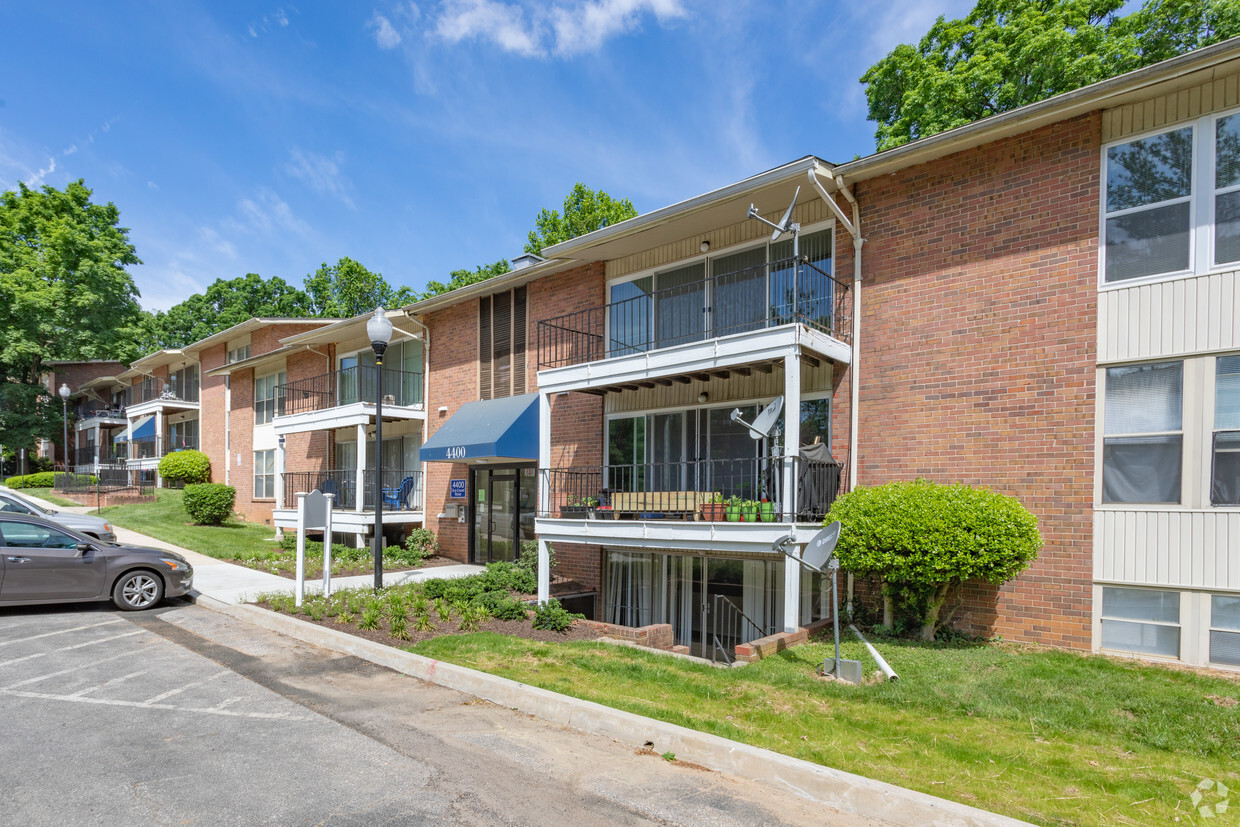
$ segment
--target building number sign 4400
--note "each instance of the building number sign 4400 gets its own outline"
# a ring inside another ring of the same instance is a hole
[[[462,446],[453,446],[446,449],[446,459],[464,459],[466,455],[466,446],[460,445]]]

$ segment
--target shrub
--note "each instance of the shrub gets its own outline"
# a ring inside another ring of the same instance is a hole
[[[158,465],[158,474],[166,480],[183,482],[187,484],[203,483],[208,481],[210,474],[210,461],[206,454],[197,450],[180,450],[169,453],[161,459]]]
[[[476,603],[485,607],[493,617],[502,620],[527,620],[527,608],[522,602],[511,597],[506,592],[492,591],[484,594],[477,598]]]
[[[538,567],[538,541],[527,540],[521,543],[518,557],[515,564],[518,568],[532,573],[537,583]],[[555,548],[548,542],[549,569],[554,569],[556,565]]]
[[[552,598],[545,603],[536,607],[533,628],[542,630],[559,631],[566,631],[576,619],[584,618],[584,615],[569,612],[563,608],[557,599]]]
[[[216,483],[200,483],[186,486],[184,491],[183,506],[187,514],[198,525],[220,525],[230,516],[235,502],[236,490],[232,486]]]
[[[919,619],[922,639],[931,640],[938,628],[950,620],[950,611],[945,618],[939,614],[951,591],[967,580],[982,580],[998,585],[1015,577],[1035,559],[1041,544],[1036,518],[1013,497],[964,485],[941,485],[925,480],[857,488],[837,498],[825,520],[840,520],[843,529],[835,552],[842,568],[859,575],[874,575],[881,579],[884,601],[884,625],[892,625],[896,602]]]
[[[16,476],[8,478],[5,484],[10,488],[16,489],[50,487],[54,486],[54,473],[50,471],[27,474],[23,476]]]
[[[416,528],[409,531],[404,544],[410,562],[415,565],[420,565],[424,560],[437,554],[439,547],[436,536],[433,531],[423,528]]]

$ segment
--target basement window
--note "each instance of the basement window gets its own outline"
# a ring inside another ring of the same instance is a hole
[[[1101,648],[1118,651],[1172,657],[1180,657],[1180,597],[1178,592],[1131,588],[1103,587]]]

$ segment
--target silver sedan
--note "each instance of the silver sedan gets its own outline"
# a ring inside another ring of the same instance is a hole
[[[97,539],[115,543],[116,536],[110,523],[98,517],[68,512],[62,512],[42,506],[25,497],[10,490],[0,490],[0,513],[21,514],[31,515],[46,519],[65,527]]]

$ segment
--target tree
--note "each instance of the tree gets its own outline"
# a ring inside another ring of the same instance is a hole
[[[459,269],[450,272],[450,280],[447,284],[434,280],[427,283],[426,290],[421,294],[420,299],[425,299],[506,273],[511,270],[510,262],[505,258],[488,265],[479,265],[472,271],[465,269]]]
[[[416,294],[406,285],[394,290],[380,274],[371,272],[360,263],[344,256],[334,266],[323,263],[316,272],[306,277],[304,284],[311,311],[309,315],[332,318],[347,318],[367,312],[381,305],[386,308],[399,307],[409,303],[416,298]]]
[[[1019,575],[1036,557],[1041,544],[1036,518],[1013,497],[963,485],[940,485],[924,480],[857,488],[835,499],[826,521],[839,520],[843,529],[835,552],[842,568],[855,574],[880,578],[884,601],[884,624],[891,627],[897,604],[920,623],[922,639],[932,640],[936,631],[951,618],[940,613],[951,592],[967,580],[981,580],[999,585]]]
[[[903,43],[867,70],[860,80],[866,87],[870,120],[877,122],[876,148],[884,150],[1062,93],[1240,34],[1240,4],[1235,0],[1149,0],[1141,9],[1126,16],[1117,15],[1125,0],[980,0],[966,18],[948,21],[940,16],[916,47]]]
[[[92,191],[80,180],[68,184],[62,192],[48,185],[34,191],[23,184],[0,195],[0,387],[0,443],[30,447],[38,437],[51,437],[60,432],[61,409],[38,384],[46,360],[118,359],[127,361],[137,357],[136,339],[142,313],[137,302],[138,291],[125,266],[141,263],[113,204],[92,204]]]
[[[636,216],[637,212],[630,200],[626,199],[615,200],[604,191],[593,191],[578,181],[563,202],[563,215],[555,210],[542,209],[535,220],[535,229],[529,232],[525,252],[540,255],[545,248]]]
[[[151,317],[141,339],[144,353],[166,348],[180,348],[254,317],[300,318],[311,315],[311,304],[307,294],[277,277],[266,279],[255,273],[229,280],[217,279],[201,294],[195,294],[164,312],[158,312]]]

